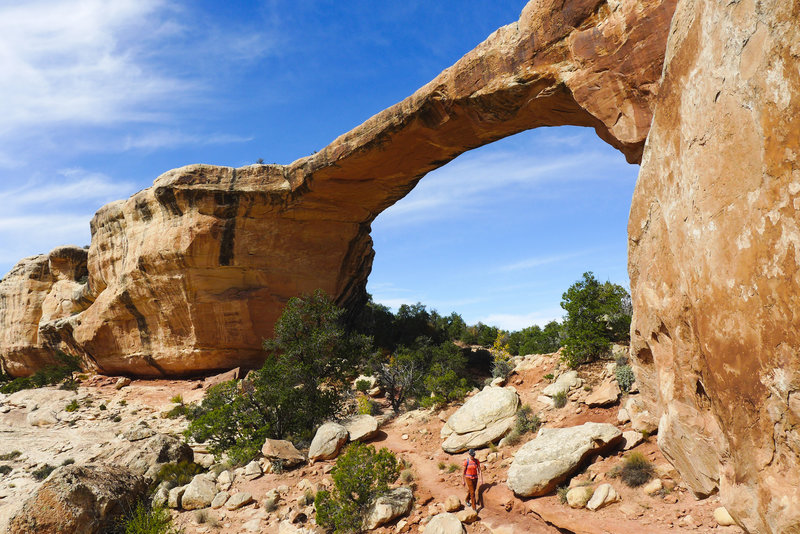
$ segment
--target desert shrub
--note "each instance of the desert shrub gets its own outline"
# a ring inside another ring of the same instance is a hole
[[[43,464],[43,465],[34,470],[31,474],[36,481],[41,481],[47,478],[57,467],[47,464]]]
[[[632,452],[626,457],[620,470],[619,475],[623,482],[630,487],[637,487],[645,484],[653,477],[654,469],[650,461],[642,454],[638,452]]]
[[[331,472],[334,486],[333,491],[323,490],[316,495],[315,504],[317,512],[316,520],[319,525],[331,529],[337,534],[343,533],[362,532],[364,519],[369,508],[376,498],[388,490],[388,485],[399,477],[399,468],[397,459],[392,452],[384,448],[376,452],[373,446],[360,443],[351,443],[337,461]]]
[[[61,464],[62,466],[66,466],[71,465],[75,463],[75,460],[72,458],[68,458],[64,460],[63,460]]]
[[[107,407],[105,403],[103,403],[99,405],[99,410],[103,411],[107,410]]]
[[[629,391],[631,387],[635,381],[635,377],[631,367],[628,365],[617,365],[615,372],[616,378],[618,383],[621,390],[625,392]]]
[[[621,341],[629,339],[629,332],[632,312],[630,296],[622,286],[608,282],[600,284],[591,272],[585,272],[582,279],[574,283],[562,296],[561,306],[567,313],[563,325],[563,339],[564,349],[562,357],[570,367],[574,368],[581,364],[592,361],[608,352],[612,341]]]
[[[357,410],[358,414],[365,415],[376,415],[380,413],[380,405],[368,397],[364,396],[360,396],[357,401]]]
[[[404,484],[409,484],[415,480],[415,475],[413,469],[407,468],[408,469],[403,469],[400,473],[399,477],[400,481]]]
[[[0,474],[5,475],[6,475],[13,471],[13,469],[11,466],[7,465],[3,464],[5,465],[0,465]]]
[[[554,375],[552,373],[548,373],[548,374],[543,375],[543,378],[548,380],[551,381],[554,379]]]
[[[438,469],[441,470],[445,470],[447,466],[445,463],[446,462],[439,461],[437,465]]]
[[[174,404],[184,404],[184,402],[183,398],[181,394],[177,394],[170,399],[170,402]]]
[[[78,410],[79,406],[78,401],[74,399],[71,401],[65,406],[64,410],[67,412],[74,412]]]
[[[115,415],[112,419],[113,422],[121,422],[122,419],[120,415]]]
[[[72,378],[72,373],[81,369],[78,357],[57,351],[55,357],[59,363],[45,368],[28,377],[23,377],[17,378],[5,383],[0,386],[0,393],[10,394],[26,389],[38,388],[50,385],[54,385],[67,379],[77,387],[77,383]],[[71,385],[66,389],[73,389]]]
[[[447,470],[449,472],[447,473],[452,473],[460,469],[459,465],[458,465],[454,463],[450,463]]]
[[[571,489],[567,486],[562,486],[557,488],[557,495],[559,499],[559,500],[562,504],[566,504],[567,502],[567,494],[569,491]]]
[[[536,432],[541,425],[541,421],[538,415],[533,413],[532,409],[529,404],[525,404],[517,411],[514,429],[518,431],[521,435],[530,432]]]
[[[158,506],[156,507],[151,507],[140,501],[136,507],[122,518],[115,529],[115,533],[126,534],[179,534],[183,531],[173,525],[171,514],[166,508]]]
[[[629,361],[627,355],[624,353],[618,353],[615,358],[615,362],[617,366],[628,365]]]
[[[285,460],[277,458],[270,461],[271,465],[272,473],[278,474],[282,474],[286,469]]]
[[[514,364],[511,360],[512,357],[509,351],[509,347],[505,340],[504,333],[498,333],[491,350],[492,358],[492,376],[496,378],[507,378],[514,368]]]
[[[205,469],[200,465],[190,461],[185,461],[176,463],[169,463],[162,465],[155,477],[153,487],[157,486],[164,481],[175,485],[173,486],[181,486],[190,483],[194,476],[205,472]]]
[[[356,390],[362,393],[366,394],[367,392],[370,388],[370,381],[365,379],[358,379],[355,384]]]
[[[310,440],[317,427],[325,420],[340,415],[350,389],[347,374],[365,358],[371,344],[368,337],[347,333],[342,325],[344,310],[335,306],[323,292],[317,291],[313,295],[290,299],[275,326],[275,337],[264,344],[267,355],[264,365],[239,384],[235,381],[220,384],[210,389],[199,406],[189,414],[191,422],[185,434],[201,442],[208,441],[210,450],[218,457],[224,452],[237,463],[243,463],[257,456],[266,438],[283,439],[299,442]]]
[[[567,395],[566,391],[562,390],[552,396],[553,402],[555,408],[562,408],[566,405],[567,401]]]
[[[14,450],[9,453],[7,453],[0,455],[0,461],[10,461],[15,459],[21,456],[23,454],[18,450]]]

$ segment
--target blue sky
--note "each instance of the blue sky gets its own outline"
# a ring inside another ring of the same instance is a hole
[[[263,160],[286,164],[326,145],[336,137],[415,91],[502,25],[516,21],[525,2],[321,1],[12,0],[0,3],[0,203],[0,271],[5,273],[22,257],[45,252],[60,244],[89,244],[89,219],[100,206],[150,186],[158,174],[192,162],[239,166]],[[376,257],[368,288],[376,300],[392,306],[420,301],[444,313],[459,311],[469,323],[481,321],[513,329],[561,317],[560,294],[586,270],[627,287],[625,226],[638,167],[626,164],[623,157],[584,128],[556,128],[526,132],[470,152],[427,176],[410,195],[381,215],[373,225]]]

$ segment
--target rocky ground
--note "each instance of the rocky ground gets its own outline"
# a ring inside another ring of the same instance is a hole
[[[519,498],[507,487],[508,472],[517,451],[536,436],[528,433],[516,444],[482,449],[477,452],[484,465],[483,503],[474,522],[455,499],[463,502],[460,468],[464,455],[443,452],[440,431],[459,406],[451,406],[441,411],[417,410],[392,418],[386,406],[379,434],[370,441],[377,447],[387,447],[411,465],[404,482],[414,488],[414,504],[410,513],[374,530],[379,533],[423,532],[430,518],[449,509],[461,515],[467,533],[656,533],[677,531],[732,533],[743,532],[736,526],[719,526],[713,512],[720,504],[715,496],[700,501],[691,494],[658,449],[652,435],[630,449],[642,453],[654,464],[657,478],[651,487],[630,488],[612,475],[628,453],[620,448],[590,457],[564,485],[597,488],[608,482],[619,496],[619,500],[593,511],[563,504],[555,491],[537,498]],[[147,459],[141,448],[160,434],[179,434],[186,421],[163,417],[179,395],[185,402],[198,401],[214,380],[152,381],[136,380],[124,386],[114,378],[92,376],[83,381],[76,392],[47,388],[0,397],[0,467],[0,517],[0,532],[41,483],[36,477],[47,474],[47,466],[119,463],[132,466]],[[222,473],[211,487],[213,492],[225,487],[231,498],[220,506],[187,511],[172,510],[176,521],[187,534],[257,532],[301,533],[313,531],[313,510],[306,495],[331,484],[329,473],[336,460],[318,461],[279,473],[261,473],[261,467],[268,471],[269,461],[256,464]],[[529,404],[540,417],[545,428],[567,428],[590,422],[612,424],[626,432],[642,424],[636,413],[635,394],[616,395],[613,368],[604,362],[581,368],[577,377],[566,372],[555,355],[521,358],[506,387],[515,389],[522,404]],[[563,408],[555,408],[546,392],[552,392],[554,384],[567,384],[568,400]],[[201,446],[194,446],[194,459],[208,466],[214,461]],[[611,402],[606,406],[589,407],[596,401]],[[619,412],[626,404],[630,409],[627,417]],[[625,435],[643,437],[641,429]]]

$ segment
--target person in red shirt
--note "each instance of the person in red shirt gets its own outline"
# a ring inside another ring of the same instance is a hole
[[[464,467],[463,478],[467,491],[466,503],[471,506],[473,510],[477,510],[476,493],[478,486],[478,480],[480,476],[480,483],[483,483],[482,471],[481,468],[480,463],[475,457],[475,450],[471,448],[468,452],[469,456],[464,460]]]

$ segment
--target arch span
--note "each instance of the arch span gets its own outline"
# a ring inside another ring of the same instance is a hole
[[[525,6],[518,21],[501,28],[448,69],[405,100],[381,112],[315,154],[286,166],[254,165],[237,169],[198,165],[172,170],[157,178],[151,188],[101,208],[93,219],[87,281],[49,267],[55,258],[44,256],[20,266],[0,283],[0,296],[5,304],[0,311],[0,349],[6,370],[15,375],[28,374],[51,360],[55,347],[81,353],[102,372],[151,376],[187,374],[260,363],[262,338],[271,336],[272,326],[288,297],[322,288],[346,306],[363,300],[373,255],[370,226],[376,215],[409,192],[424,175],[470,149],[531,128],[564,125],[588,126],[633,162],[639,162],[652,115],[675,0],[532,0]]]

